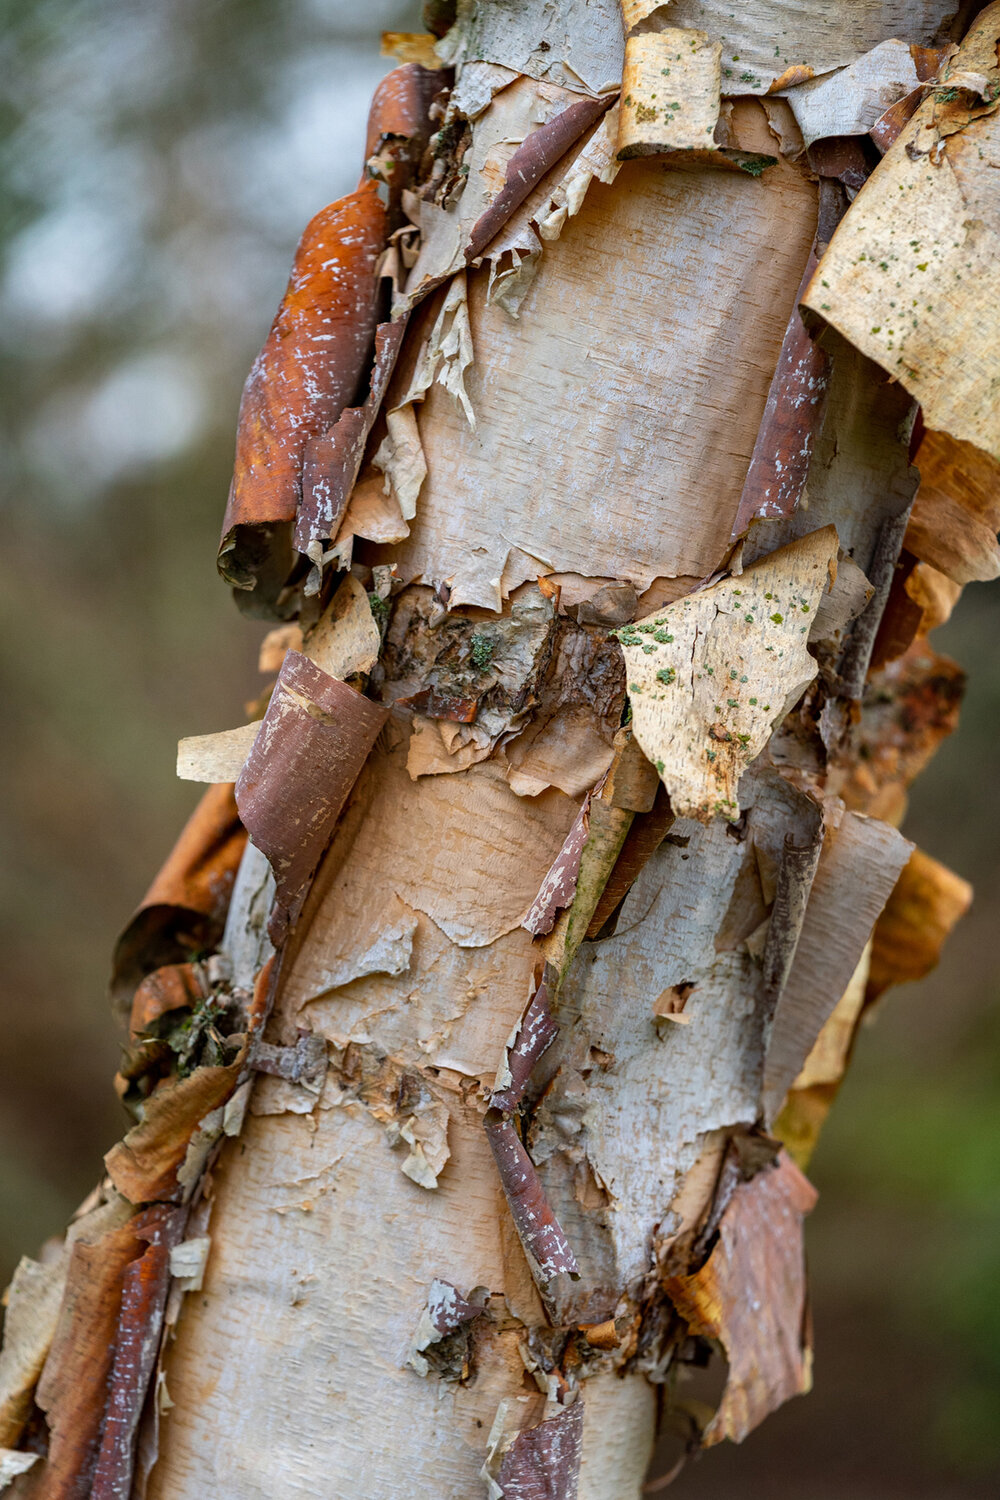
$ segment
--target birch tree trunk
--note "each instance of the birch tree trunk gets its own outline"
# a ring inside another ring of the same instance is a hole
[[[402,65],[379,87],[360,187],[307,227],[284,302],[245,391],[220,567],[246,612],[276,620],[260,662],[270,683],[250,724],[180,745],[179,772],[213,784],[116,950],[114,994],[132,1035],[118,1088],[138,1116],[55,1257],[18,1267],[0,1365],[0,1473],[20,1496],[273,1497],[616,1500],[640,1494],[658,1432],[673,1434],[674,1458],[746,1433],[811,1379],[802,1225],[816,1197],[802,1171],[838,1087],[860,1018],[890,984],[926,973],[971,893],[900,834],[908,784],[955,722],[962,674],[927,642],[967,581],[998,576],[998,216],[1000,3],[972,22],[940,0],[802,6],[596,0],[517,5],[431,6],[432,35],[394,39]]]

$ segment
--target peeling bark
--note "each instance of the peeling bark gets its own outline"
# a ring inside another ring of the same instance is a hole
[[[955,723],[962,674],[927,643],[967,580],[995,576],[997,313],[990,258],[1000,5],[989,5],[962,40],[939,0],[796,7],[774,52],[775,6],[569,0],[526,6],[460,3],[431,36],[394,40],[409,60],[379,87],[360,189],[313,221],[244,401],[220,566],[250,610],[281,622],[260,653],[271,683],[250,725],[181,743],[180,770],[214,782],[115,951],[114,999],[131,1032],[117,1087],[137,1117],[55,1262],[18,1268],[0,1363],[0,1474],[18,1496],[300,1496],[608,1500],[637,1495],[664,1410],[684,1420],[688,1451],[742,1437],[810,1380],[803,1224],[816,1196],[801,1172],[842,1078],[862,1015],[890,985],[926,973],[971,893],[900,834],[907,786]],[[688,1401],[691,1373],[721,1351],[728,1371],[717,1410]],[[889,288],[920,304],[904,326]]]

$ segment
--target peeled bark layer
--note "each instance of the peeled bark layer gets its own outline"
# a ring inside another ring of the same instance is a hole
[[[965,147],[996,132],[1000,4],[988,7],[959,51],[934,3],[862,4],[846,29],[820,5],[799,7],[787,57],[770,58],[777,7],[561,2],[558,6],[459,5],[433,71],[411,65],[380,97],[396,124],[376,133],[360,197],[389,216],[364,250],[365,295],[336,317],[354,363],[319,368],[306,441],[286,442],[262,489],[254,411],[294,434],[301,414],[268,376],[276,332],[248,387],[233,495],[263,495],[241,589],[283,625],[266,641],[261,666],[276,677],[253,725],[183,743],[179,764],[195,780],[225,774],[250,837],[236,880],[230,791],[215,787],[152,894],[119,950],[118,1003],[135,1002],[120,1090],[142,1118],[110,1156],[100,1230],[77,1242],[57,1281],[25,1267],[0,1385],[5,1442],[48,1454],[14,1481],[17,1495],[259,1496],[610,1500],[638,1494],[664,1414],[689,1451],[745,1435],[811,1378],[803,1244],[815,1193],[802,1174],[866,1009],[891,984],[926,973],[971,893],[899,832],[908,785],[955,721],[962,674],[927,643],[968,577],[989,576],[992,453],[979,414],[936,397],[955,371],[979,390],[996,381],[996,311],[971,284],[922,326],[926,360],[898,378],[866,333],[873,268],[850,269],[844,247],[897,239],[912,218],[985,191]],[[330,266],[310,270],[309,241],[296,262],[294,306],[321,305]],[[994,330],[972,362],[944,335],[973,319]],[[695,1371],[725,1361],[716,1410],[693,1399]],[[101,1374],[85,1402],[68,1399],[88,1359]],[[375,335],[375,288],[393,293],[392,319]],[[913,166],[921,194],[883,206]],[[306,370],[291,344],[280,351],[292,385]],[[907,148],[936,130],[925,161]]]

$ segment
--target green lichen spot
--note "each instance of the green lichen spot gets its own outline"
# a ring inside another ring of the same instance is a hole
[[[781,624],[784,620],[784,616],[780,613],[776,612],[770,616],[771,621],[776,624]]]
[[[493,638],[487,635],[473,634],[471,641],[471,657],[474,668],[480,672],[486,671],[492,664],[496,648],[496,643]]]

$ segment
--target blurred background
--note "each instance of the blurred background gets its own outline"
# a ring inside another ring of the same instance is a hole
[[[0,385],[3,411],[0,693],[6,706],[2,758],[0,901],[4,958],[0,1023],[0,1279],[62,1224],[95,1180],[101,1156],[124,1126],[110,1083],[119,1047],[103,994],[112,943],[193,806],[198,789],[174,779],[176,738],[242,723],[242,702],[260,690],[255,664],[260,628],[240,619],[214,569],[241,385],[283,289],[293,248],[309,216],[357,180],[368,98],[388,63],[378,55],[382,29],[421,30],[419,5],[390,0],[6,0],[0,37]],[[905,832],[976,885],[976,903],[929,980],[891,993],[865,1035],[810,1172],[822,1195],[808,1227],[816,1333],[815,1392],[774,1416],[740,1449],[717,1450],[690,1468],[670,1490],[685,1500],[892,1500],[896,1497],[972,1500],[995,1495],[1000,1474],[1000,908],[996,855],[1000,810],[1000,588],[974,585],[935,642],[971,674],[961,729],[916,786]]]

